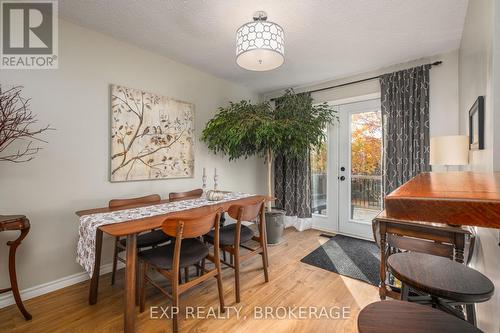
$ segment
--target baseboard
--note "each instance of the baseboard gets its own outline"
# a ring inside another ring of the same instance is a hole
[[[85,281],[89,279],[88,273],[84,271],[84,272],[79,273],[68,276],[49,282],[28,288],[20,291],[21,298],[23,301],[43,295],[69,286]],[[11,292],[5,294],[0,296],[0,309],[11,305],[16,303]],[[112,263],[101,265],[100,275],[106,274],[112,272]],[[118,261],[118,269],[123,268],[124,264]]]

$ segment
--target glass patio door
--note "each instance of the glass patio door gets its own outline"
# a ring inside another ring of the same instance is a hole
[[[380,99],[376,98],[344,104],[331,104],[339,113],[339,123],[333,125],[326,129],[328,140],[324,145],[311,152],[312,195],[313,227],[327,232],[338,233],[369,239],[373,239],[371,224],[372,219],[382,210],[382,175],[381,171],[382,153],[382,127],[380,105]]]
[[[371,221],[382,209],[382,125],[379,99],[364,101],[341,105],[339,107],[340,122],[339,127],[338,154],[338,194],[339,202],[338,206],[339,220],[338,231],[341,233],[369,239],[373,238]]]

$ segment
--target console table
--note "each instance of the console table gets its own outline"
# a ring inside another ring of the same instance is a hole
[[[380,277],[381,281],[379,293],[383,300],[386,296],[398,297],[399,293],[395,293],[386,287],[386,260],[389,253],[389,246],[453,258],[459,262],[463,262],[466,235],[473,235],[473,230],[467,226],[476,226],[492,228],[500,228],[500,173],[453,172],[439,173],[421,173],[385,197],[385,210],[374,219],[374,234],[380,244],[381,252]]]
[[[430,172],[421,173],[385,197],[386,216],[392,218],[407,221],[423,221],[454,225],[467,225],[491,228],[500,228],[500,172],[490,173],[468,172],[449,172],[443,173]]]
[[[7,231],[20,231],[20,234],[18,238],[12,241],[8,241],[7,244],[10,247],[9,252],[9,273],[11,288],[0,289],[0,294],[7,292],[12,291],[16,304],[26,320],[31,320],[32,316],[25,308],[22,302],[19,291],[17,280],[15,261],[15,256],[17,248],[28,234],[30,227],[29,220],[23,215],[0,215],[0,232]]]

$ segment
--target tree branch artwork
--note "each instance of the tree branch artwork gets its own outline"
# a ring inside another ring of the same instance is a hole
[[[121,181],[192,177],[194,173],[194,108],[193,104],[176,100],[139,90],[116,85],[111,86],[111,109],[112,115],[111,142],[111,181]]]
[[[23,86],[14,86],[5,90],[0,84],[0,161],[18,163],[27,162],[33,159],[35,154],[39,152],[42,148],[33,142],[47,143],[38,136],[48,130],[53,130],[49,126],[33,129],[32,127],[37,123],[37,119],[30,110],[30,99],[26,99],[21,95]]]

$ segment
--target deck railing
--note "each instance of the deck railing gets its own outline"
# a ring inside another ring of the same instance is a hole
[[[351,186],[351,200],[353,207],[378,210],[382,207],[381,202],[382,198],[381,187],[382,177],[377,175],[352,175],[351,178],[352,181]],[[315,213],[320,213],[326,209],[327,178],[327,174],[313,174],[313,209]]]
[[[355,207],[366,208],[380,209],[382,197],[381,188],[382,177],[378,175],[351,175],[351,202]]]

